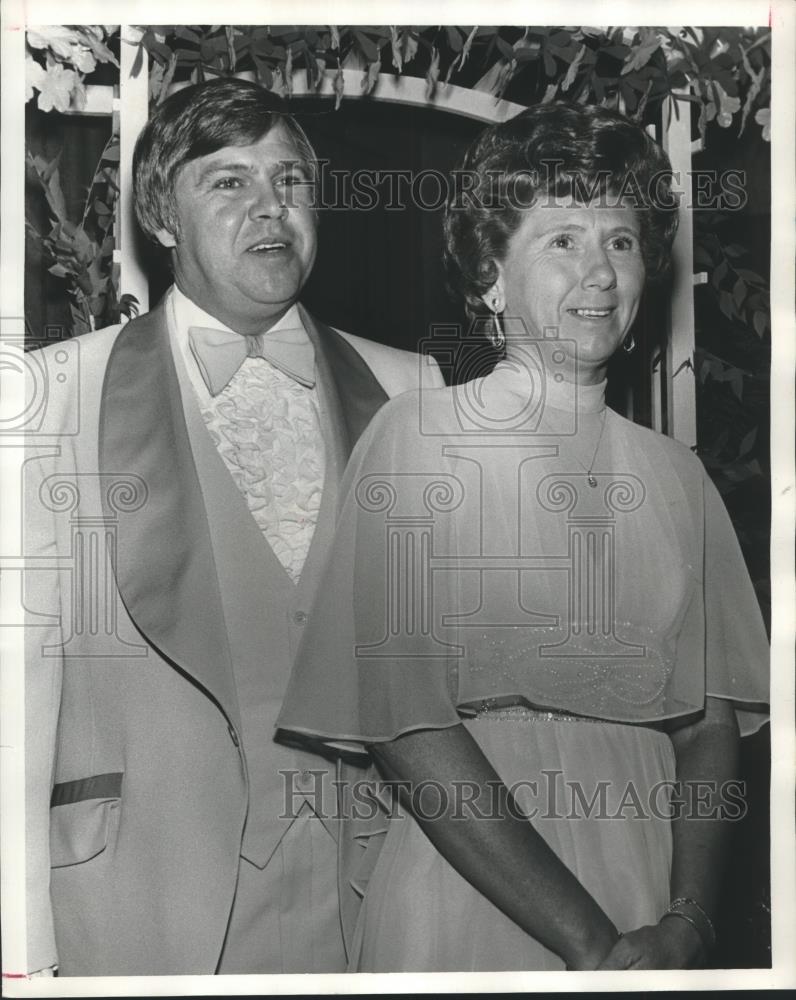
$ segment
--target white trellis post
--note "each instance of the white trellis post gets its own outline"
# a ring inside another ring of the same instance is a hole
[[[693,240],[693,215],[691,176],[693,147],[691,136],[691,111],[689,102],[683,102],[678,115],[674,113],[675,100],[671,97],[672,113],[663,127],[662,144],[670,159],[674,176],[672,189],[681,200],[679,226],[673,249],[673,281],[665,362],[661,366],[659,386],[654,387],[660,391],[657,429],[691,447],[696,446],[696,387],[693,363],[695,340]]]
[[[142,260],[133,207],[132,158],[135,142],[148,117],[148,54],[141,50],[142,62],[137,78],[132,75],[132,70],[139,48],[140,31],[129,26],[121,25],[120,81],[118,105],[120,136],[119,184],[120,188],[117,222],[118,230],[114,262],[120,264],[120,294],[133,294],[138,301],[140,312],[145,312],[149,307],[149,294],[148,281]]]

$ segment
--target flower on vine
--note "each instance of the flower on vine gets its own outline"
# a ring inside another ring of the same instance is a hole
[[[34,94],[34,88],[40,91],[43,89],[46,73],[44,69],[37,61],[33,59],[30,53],[26,53],[26,68],[25,72],[26,86],[26,102],[30,100]]]
[[[72,96],[78,83],[78,77],[73,70],[65,69],[63,65],[48,59],[48,65],[45,74],[36,85],[39,90],[38,105],[39,109],[44,111],[56,110],[63,113],[69,110]]]
[[[26,33],[27,42],[32,48],[41,49],[49,48],[55,55],[62,59],[71,61],[73,48],[79,44],[79,37],[75,31],[65,26],[48,26],[28,29]]]
[[[714,80],[714,87],[719,97],[720,105],[717,122],[721,128],[728,128],[731,124],[733,115],[741,108],[740,98],[729,96],[720,83]]]
[[[762,128],[762,136],[765,141],[770,141],[771,135],[771,113],[770,108],[760,108],[755,115],[755,120]]]
[[[91,52],[87,47],[80,45],[76,45],[73,49],[70,58],[70,60],[76,68],[82,73],[90,73],[96,68],[96,60]]]
[[[104,42],[103,29],[98,26],[81,26],[75,29],[64,26],[48,26],[28,30],[26,36],[28,44],[31,48],[48,50],[55,57],[56,61],[69,63],[81,73],[90,73],[95,69],[98,60],[116,62],[115,58]]]

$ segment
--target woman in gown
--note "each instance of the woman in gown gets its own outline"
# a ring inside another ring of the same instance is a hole
[[[645,283],[665,272],[676,223],[663,153],[641,128],[608,109],[548,103],[482,133],[464,159],[461,189],[446,207],[448,269],[474,317],[488,309],[493,340],[506,352],[492,372],[453,388],[406,394],[384,406],[358,444],[345,478],[338,530],[324,585],[309,620],[279,725],[298,737],[371,754],[393,794],[382,795],[357,878],[364,896],[350,968],[353,972],[687,967],[704,963],[714,938],[712,922],[728,826],[743,808],[736,773],[738,737],[762,725],[768,694],[766,639],[761,617],[725,507],[695,456],[683,445],[626,420],[604,406],[606,366],[615,351],[633,349],[631,328]]]

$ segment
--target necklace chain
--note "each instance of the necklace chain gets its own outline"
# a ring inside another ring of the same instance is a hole
[[[606,411],[603,410],[601,426],[596,445],[591,461],[588,468],[575,456],[573,456],[586,473],[586,480],[590,488],[597,488],[597,481],[592,472],[601,443],[605,426],[606,416]]]

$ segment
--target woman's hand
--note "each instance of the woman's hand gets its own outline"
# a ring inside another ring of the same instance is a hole
[[[580,941],[570,943],[564,956],[566,971],[594,971],[602,967],[601,963],[607,960],[616,944],[621,941],[621,937],[612,925],[607,924],[596,929],[587,942]]]
[[[597,970],[654,969],[680,969],[700,967],[705,959],[702,941],[697,931],[684,920],[674,917],[666,917],[656,925],[644,926],[620,937],[604,960],[597,966]]]

